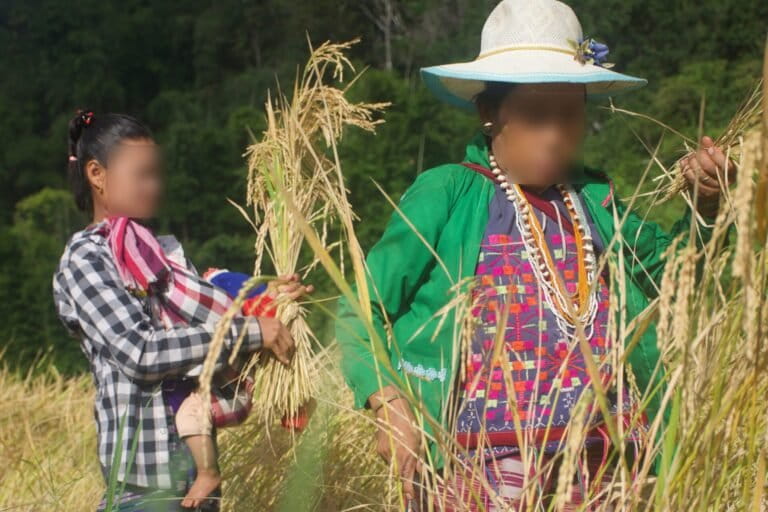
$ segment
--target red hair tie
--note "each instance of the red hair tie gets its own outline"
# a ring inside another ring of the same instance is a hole
[[[86,112],[82,112],[81,115],[81,119],[85,126],[90,126],[91,123],[94,115],[92,111],[88,111]]]

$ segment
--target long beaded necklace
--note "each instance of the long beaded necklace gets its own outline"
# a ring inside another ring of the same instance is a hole
[[[544,298],[554,315],[561,331],[570,339],[576,338],[576,325],[583,326],[585,337],[590,340],[594,329],[594,321],[597,311],[597,286],[591,294],[592,284],[596,278],[596,260],[591,232],[587,222],[582,222],[585,216],[577,195],[571,186],[555,185],[562,196],[574,229],[574,237],[577,250],[578,282],[576,295],[569,293],[560,277],[547,245],[543,230],[527,199],[518,184],[509,182],[506,175],[499,167],[493,154],[489,154],[490,167],[493,173],[515,210],[516,224],[522,236],[525,249],[529,257],[534,274],[544,291]]]

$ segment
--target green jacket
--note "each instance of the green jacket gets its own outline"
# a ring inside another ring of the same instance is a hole
[[[406,378],[430,416],[447,428],[446,400],[454,384],[458,357],[454,345],[458,328],[452,308],[446,315],[439,314],[454,296],[453,286],[474,275],[482,238],[488,221],[489,204],[494,193],[494,184],[486,177],[459,164],[447,164],[423,172],[403,195],[381,238],[367,256],[374,328],[387,345],[382,352],[389,358],[396,375],[391,375],[381,364],[375,365],[372,343],[365,326],[346,300],[340,300],[336,328],[338,341],[342,350],[342,371],[354,394],[356,407],[364,407],[368,397],[383,385],[394,384],[402,387]],[[670,235],[630,211],[620,230],[624,244],[612,243],[610,249],[613,253],[624,251],[626,272],[625,294],[626,310],[630,319],[642,312],[657,293],[663,271],[662,255],[677,234],[687,232],[690,225],[690,213],[678,221]],[[611,181],[597,170],[576,171],[572,184],[581,195],[606,248],[614,238],[617,223],[627,209],[613,194]],[[653,328],[648,328],[628,355],[628,359],[640,390],[661,383],[662,375],[656,369],[659,353]],[[465,161],[489,167],[488,152],[483,136],[477,136],[467,147]],[[651,418],[657,413],[660,393],[656,395],[646,411]],[[385,325],[391,325],[391,336],[387,336]],[[440,459],[433,446],[432,456]],[[426,424],[427,432],[434,431]]]

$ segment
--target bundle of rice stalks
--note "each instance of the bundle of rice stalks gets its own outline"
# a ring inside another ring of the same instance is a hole
[[[241,208],[256,232],[255,276],[265,278],[264,259],[266,254],[276,274],[282,276],[299,273],[305,276],[316,265],[316,256],[302,267],[300,261],[306,233],[297,227],[297,219],[302,219],[324,248],[330,250],[342,244],[328,240],[336,214],[338,190],[332,185],[334,176],[338,173],[338,158],[326,156],[335,152],[335,145],[342,138],[344,127],[351,126],[372,132],[379,122],[373,118],[386,104],[352,103],[344,96],[359,74],[343,89],[344,73],[355,69],[344,53],[357,41],[338,44],[326,43],[313,51],[303,71],[297,79],[290,98],[279,91],[265,103],[267,126],[260,140],[247,148],[248,168],[248,206],[253,207],[253,219]],[[318,377],[312,366],[313,347],[318,343],[307,323],[305,307],[296,303],[278,302],[277,317],[289,327],[296,344],[296,354],[290,366],[286,367],[273,358],[256,355],[245,368],[246,374],[258,366],[254,374],[255,381],[253,414],[270,424],[282,414],[289,423],[306,413],[306,407],[317,390]],[[209,358],[209,371],[218,354],[218,350],[213,350]],[[220,335],[226,331],[226,321],[220,325]],[[214,346],[221,348],[218,336]]]
[[[761,123],[763,115],[763,86],[760,82],[754,89],[748,98],[738,110],[723,133],[715,140],[715,144],[721,148],[732,158],[740,158],[740,140],[744,134],[757,127]],[[687,182],[682,173],[679,160],[670,170],[672,174],[669,183],[662,189],[663,201],[671,198],[687,189]],[[685,153],[689,154],[697,148],[697,142],[686,138],[685,143]]]
[[[258,225],[256,245],[256,275],[263,275],[262,258],[267,254],[277,275],[289,275],[298,271],[305,275],[316,263],[315,258],[301,270],[298,265],[305,237],[295,222],[297,211],[317,234],[325,247],[335,245],[328,243],[329,226],[335,216],[333,197],[337,192],[331,184],[332,175],[336,172],[335,162],[325,156],[330,146],[341,139],[345,127],[352,126],[372,132],[377,124],[374,115],[384,105],[365,103],[350,103],[345,96],[347,89],[325,84],[328,78],[342,84],[345,70],[355,71],[344,53],[356,41],[338,44],[325,43],[313,51],[301,77],[297,81],[290,99],[281,93],[266,102],[267,127],[261,140],[248,147],[248,205],[254,209],[254,225]],[[275,414],[296,415],[315,393],[318,380],[311,367],[312,345],[316,341],[306,322],[304,308],[295,303],[278,305],[278,317],[289,327],[296,342],[297,350],[291,367],[287,368],[273,359],[266,360],[256,373],[254,409],[257,415],[269,422]],[[289,197],[296,211],[289,211],[285,196]]]

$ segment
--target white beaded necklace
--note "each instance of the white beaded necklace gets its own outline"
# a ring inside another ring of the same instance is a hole
[[[556,319],[559,329],[570,339],[576,338],[576,326],[580,324],[583,328],[586,339],[590,339],[594,331],[594,321],[597,311],[597,287],[589,293],[586,306],[575,302],[558,280],[557,270],[543,253],[547,246],[543,233],[532,229],[530,216],[534,215],[526,198],[517,184],[509,183],[506,174],[499,167],[494,156],[489,153],[489,159],[492,172],[514,208],[517,226],[522,235],[524,247],[529,257],[534,274],[543,289],[545,300]],[[591,232],[582,208],[578,196],[571,186],[556,185],[563,197],[564,203],[573,220],[574,229],[578,229],[583,243],[584,257],[584,265],[587,281],[587,286],[591,289],[596,277],[596,260]]]

